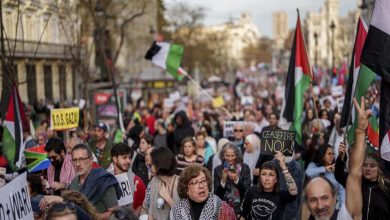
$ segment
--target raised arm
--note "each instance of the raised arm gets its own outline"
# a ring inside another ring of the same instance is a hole
[[[365,140],[366,130],[368,126],[368,120],[371,114],[371,110],[366,110],[365,107],[364,97],[362,97],[359,105],[355,97],[353,101],[356,109],[358,113],[358,121],[357,126],[355,132],[355,141],[352,150],[350,158],[350,171],[347,179],[346,188],[346,207],[353,219],[361,219],[362,215],[362,203],[363,205],[361,188],[362,176],[362,167],[364,159],[365,149]]]
[[[284,155],[279,151],[275,154],[275,159],[277,159],[279,163],[281,169],[285,179],[288,191],[291,195],[296,195],[298,194],[298,190],[296,184],[287,167],[286,164]]]

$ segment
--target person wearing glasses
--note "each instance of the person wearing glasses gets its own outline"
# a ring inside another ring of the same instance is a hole
[[[50,164],[47,170],[47,183],[45,179],[44,182],[48,184],[46,184],[46,190],[52,189],[55,195],[60,195],[61,191],[67,188],[75,176],[75,172],[73,166],[71,162],[71,155],[67,152],[63,141],[57,138],[50,138],[47,142],[44,149],[47,153],[47,157],[50,159]]]
[[[64,220],[62,219],[71,220],[77,220],[79,219],[88,220],[92,219],[85,211],[78,206],[72,202],[57,202],[55,203],[54,203],[45,210],[44,216],[43,220]]]
[[[236,219],[235,213],[231,207],[210,191],[212,185],[212,181],[210,173],[206,168],[198,164],[187,166],[180,175],[178,187],[178,194],[180,199],[170,211],[170,219],[188,219],[197,220],[201,219],[230,220]]]
[[[100,219],[108,219],[111,213],[118,205],[118,199],[122,196],[122,192],[119,186],[117,179],[111,174],[105,170],[101,168],[97,168],[93,169],[92,166],[93,159],[92,156],[92,152],[88,146],[84,144],[78,144],[73,148],[71,153],[72,157],[72,163],[76,172],[76,176],[71,183],[69,187],[72,190],[78,191],[85,195],[89,201],[93,204],[99,214]]]
[[[244,152],[244,126],[243,122],[239,122],[235,124],[233,128],[235,130],[233,130],[234,132],[233,137],[229,137],[229,139],[234,145],[235,146],[242,152]]]

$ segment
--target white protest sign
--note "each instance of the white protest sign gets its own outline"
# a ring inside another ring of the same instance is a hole
[[[314,95],[319,95],[320,93],[320,87],[318,86],[313,86],[312,89]]]
[[[236,121],[225,121],[224,124],[223,133],[223,137],[232,137],[234,134],[234,125],[240,122]]]
[[[242,97],[241,98],[241,105],[252,105],[253,103],[253,97],[251,96],[244,96]]]
[[[342,110],[344,103],[345,97],[339,97],[341,98],[337,98],[336,102],[337,100],[337,106],[339,114],[340,112],[341,114]]]
[[[177,101],[181,99],[181,95],[180,94],[178,91],[174,91],[176,92],[170,93],[169,98],[173,100],[173,101]]]
[[[133,203],[133,194],[130,185],[130,181],[126,172],[115,176],[117,180],[122,191],[122,196],[118,201],[118,205],[120,206],[127,205]]]
[[[0,189],[0,220],[29,220],[34,219],[33,214],[30,198],[28,193],[27,178],[27,172],[25,172]]]
[[[164,98],[163,105],[163,106],[165,109],[169,109],[173,107],[174,105],[174,100],[170,98]]]
[[[343,89],[341,85],[337,86],[331,87],[331,93],[333,97],[336,97],[343,96]]]

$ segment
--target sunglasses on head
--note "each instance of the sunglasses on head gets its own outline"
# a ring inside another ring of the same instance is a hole
[[[72,202],[63,202],[59,203],[56,203],[50,206],[50,207],[47,211],[45,215],[48,216],[52,213],[54,212],[54,213],[58,212],[62,212],[67,209],[69,209],[71,212],[76,213],[76,205]]]

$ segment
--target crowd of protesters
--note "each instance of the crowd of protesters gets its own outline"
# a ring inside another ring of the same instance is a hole
[[[302,144],[295,143],[293,156],[284,156],[281,151],[271,155],[261,154],[261,132],[270,129],[281,129],[282,94],[280,94],[280,80],[273,74],[258,78],[249,76],[238,79],[235,85],[220,91],[214,87],[214,96],[222,94],[226,103],[216,108],[212,101],[199,97],[174,100],[173,106],[165,107],[162,101],[142,100],[129,104],[125,109],[124,120],[126,130],[116,141],[108,123],[101,121],[86,128],[70,132],[67,138],[49,129],[45,120],[40,121],[35,133],[25,132],[24,137],[27,148],[43,144],[51,163],[47,170],[28,174],[29,189],[35,219],[55,219],[65,216],[69,219],[265,219],[269,220],[294,219],[390,219],[390,182],[382,170],[379,154],[376,149],[366,145],[366,132],[371,111],[366,109],[374,108],[377,102],[375,98],[366,102],[358,100],[354,103],[359,115],[354,145],[348,146],[345,141],[345,129],[340,128],[340,113],[328,89],[324,88],[314,97],[309,91],[305,96],[304,112],[302,118]],[[115,177],[126,172],[132,201],[122,207],[119,202],[126,192]],[[224,124],[228,121],[235,121],[232,136],[224,136]],[[252,101],[248,103],[242,102],[243,96],[252,96]],[[1,174],[8,182],[13,178],[8,174]]]

